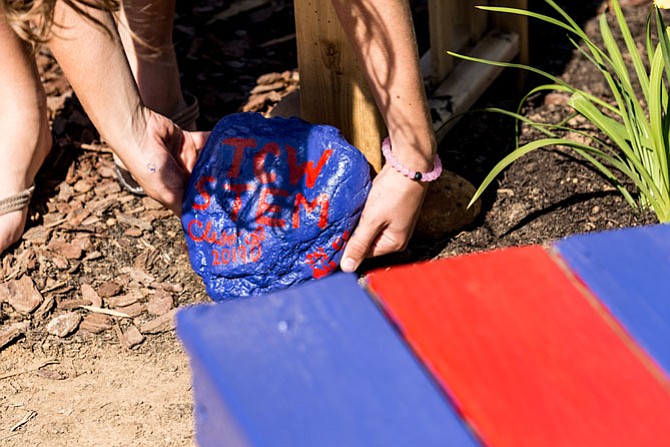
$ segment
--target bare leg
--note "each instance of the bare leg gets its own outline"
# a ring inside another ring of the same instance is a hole
[[[0,155],[0,199],[7,198],[32,186],[36,174],[50,150],[51,139],[46,109],[46,98],[39,79],[36,66],[27,46],[5,22],[4,16],[0,13],[0,98]],[[20,210],[11,212],[0,216],[0,253],[19,239],[23,233],[27,212],[26,207]]]
[[[170,118],[187,107],[181,91],[178,66],[172,40],[172,35],[175,5],[175,0],[124,0],[119,16],[118,30],[142,99],[147,107]],[[188,130],[193,130],[195,122],[191,125]]]

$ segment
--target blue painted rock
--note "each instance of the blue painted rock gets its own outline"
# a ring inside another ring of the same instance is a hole
[[[182,221],[192,266],[203,279],[210,297],[217,300],[262,294],[309,280],[323,277],[337,269],[344,245],[357,223],[370,187],[369,165],[363,155],[346,141],[337,129],[331,126],[314,125],[296,118],[267,118],[255,113],[240,113],[227,116],[217,123],[199,157],[186,189],[183,202]]]

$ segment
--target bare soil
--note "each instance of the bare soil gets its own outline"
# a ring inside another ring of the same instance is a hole
[[[209,301],[199,278],[191,270],[179,221],[152,200],[133,196],[120,189],[113,175],[111,154],[97,135],[48,50],[43,48],[36,57],[47,93],[56,146],[40,175],[25,239],[2,256],[0,292],[0,446],[194,446],[191,390],[188,360],[174,332],[172,317],[179,307]],[[513,164],[484,195],[481,215],[472,225],[441,240],[413,241],[405,252],[366,262],[363,269],[518,245],[547,244],[569,235],[654,223],[653,215],[635,213],[606,181],[567,151],[554,149],[537,151]],[[298,86],[292,1],[255,1],[198,0],[178,3],[175,38],[185,89],[199,97],[202,113],[199,128],[210,129],[222,116],[241,110],[268,112],[279,99]],[[464,117],[439,147],[446,167],[476,185],[513,145],[513,122],[499,115],[479,113]],[[564,33],[531,21],[531,62],[577,86],[602,95],[603,83],[593,66],[572,49]],[[518,96],[515,73],[504,73],[474,107],[516,108]],[[535,119],[555,122],[570,113],[562,95],[536,95],[522,111]],[[603,1],[558,2],[594,36],[597,31],[595,17],[603,6]],[[636,36],[641,37],[650,1],[629,1],[625,12]],[[426,48],[426,1],[413,1],[421,48]],[[540,80],[528,75],[524,92]],[[538,137],[526,129],[522,142]],[[252,5],[247,11],[233,5]],[[544,8],[538,1],[530,6]]]

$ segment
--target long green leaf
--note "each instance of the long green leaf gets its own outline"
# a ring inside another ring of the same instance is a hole
[[[628,132],[622,132],[619,123],[603,114],[597,107],[581,94],[577,93],[571,97],[569,104],[598,128],[602,132],[608,136],[624,153],[634,155],[627,140]]]
[[[646,101],[649,102],[649,90],[648,86],[649,82],[646,70],[641,58],[636,44],[632,36],[618,1],[611,1],[611,4],[616,16],[618,25],[630,56],[642,91]]]
[[[662,107],[662,96],[660,93],[663,87],[663,81],[662,76],[664,65],[663,51],[659,45],[652,61],[650,80],[650,90],[659,94],[651,96],[649,104],[649,113],[652,129],[652,136],[653,146],[650,152],[653,156],[649,160],[648,169],[658,175],[652,175],[657,183],[666,191],[670,191],[670,183],[668,177],[667,140],[667,136],[664,131],[665,127],[663,121],[664,115],[664,111]]]
[[[520,146],[498,163],[487,176],[473,198],[471,204],[480,197],[484,189],[509,165],[532,150],[552,145],[569,147],[615,185],[631,206],[635,206],[635,202],[629,191],[619,182],[610,167],[630,179],[638,190],[641,204],[652,208],[661,221],[670,220],[670,118],[668,110],[670,100],[666,83],[670,81],[670,28],[666,28],[658,8],[652,7],[647,19],[645,42],[651,72],[648,74],[618,1],[610,1],[638,83],[648,110],[644,108],[633,86],[633,72],[629,68],[613,34],[605,14],[600,17],[599,24],[604,50],[594,43],[572,18],[552,0],[545,0],[563,19],[559,19],[522,9],[490,6],[479,8],[487,11],[513,14],[541,20],[569,31],[568,40],[601,72],[615,100],[613,105],[587,92],[574,88],[556,76],[526,65],[483,60],[449,52],[453,57],[505,67],[519,68],[541,75],[554,83],[535,87],[520,100],[516,113],[491,108],[486,111],[503,113],[516,119],[518,123],[532,127],[547,137]],[[595,126],[599,133],[607,137],[616,148],[599,137],[567,125],[567,120],[560,123],[538,123],[521,115],[522,107],[531,95],[546,90],[566,91],[572,94],[569,104]],[[579,134],[605,150],[559,137],[566,132]],[[655,14],[659,43],[655,52],[651,31],[652,10]],[[584,45],[578,44],[570,34],[578,37]],[[667,80],[663,79],[664,68]]]
[[[627,140],[622,140],[617,132],[614,132],[610,121],[591,103],[582,96],[574,95],[571,99],[572,106],[581,113],[591,122],[604,133],[609,136],[624,154],[626,160],[630,162],[635,170],[642,178],[642,180],[648,183],[651,191],[655,197],[661,197],[660,191],[653,181],[640,159],[639,154],[632,150]]]
[[[667,78],[670,79],[670,43],[668,40],[667,30],[662,16],[659,7],[654,6],[656,17],[657,32],[660,46],[661,46],[666,64],[665,69]]]
[[[486,11],[513,14],[524,16],[541,20],[548,23],[558,26],[571,32],[578,35],[581,38],[587,38],[587,37],[583,30],[577,26],[570,25],[563,22],[552,17],[526,10],[507,7],[485,6],[478,5],[476,8]]]
[[[606,15],[602,14],[599,20],[600,32],[612,64],[612,68],[615,72],[617,76],[627,90],[632,90],[629,74],[625,63],[624,62],[623,57],[608,25]]]
[[[647,56],[648,64],[651,65],[653,55],[654,51],[654,47],[652,39],[652,31],[651,20],[653,7],[647,17],[646,23],[645,42],[647,52]]]

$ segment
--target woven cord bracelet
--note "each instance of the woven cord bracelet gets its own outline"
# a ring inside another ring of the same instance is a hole
[[[2,215],[25,208],[29,204],[33,194],[35,187],[34,185],[29,188],[19,193],[7,198],[0,200],[0,215]]]
[[[382,152],[387,162],[400,173],[413,180],[416,181],[430,182],[436,180],[440,175],[442,171],[442,165],[440,157],[436,153],[434,160],[434,166],[432,170],[428,172],[413,171],[401,164],[391,151],[391,143],[389,137],[387,137],[383,140],[382,147]]]

